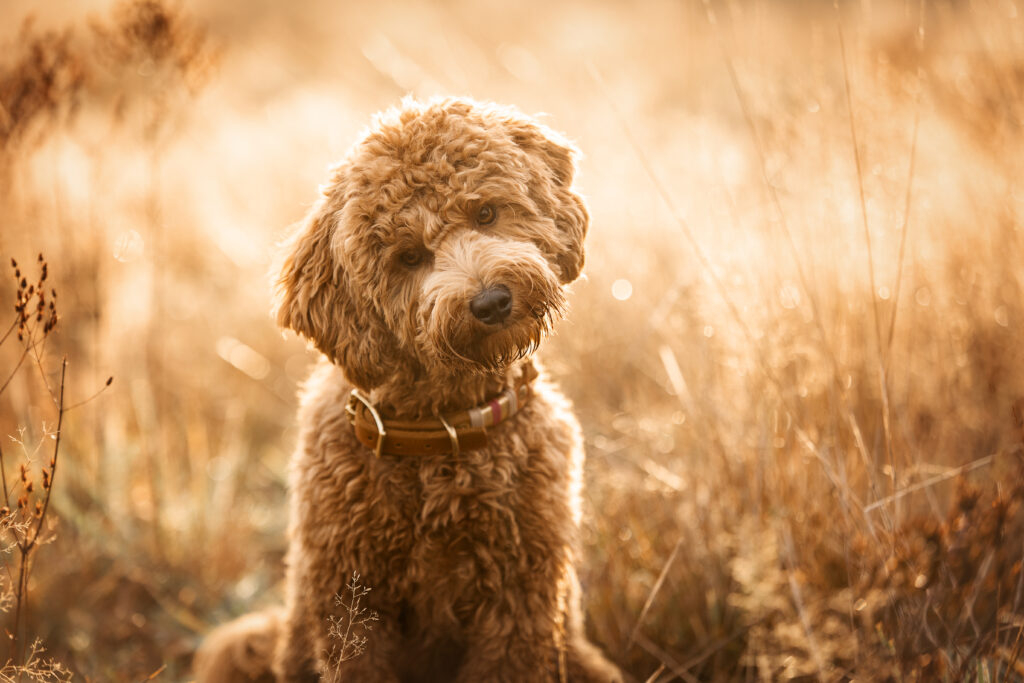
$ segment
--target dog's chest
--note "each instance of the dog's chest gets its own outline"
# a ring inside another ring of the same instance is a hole
[[[402,574],[407,587],[418,593],[416,586],[436,586],[434,593],[449,604],[459,596],[499,591],[511,568],[525,562],[521,528],[529,527],[538,494],[535,461],[539,456],[521,438],[492,438],[488,448],[462,454],[457,458],[443,457],[378,464],[384,474],[378,481],[385,489],[379,498],[392,502],[390,521],[392,527],[383,534],[397,542],[389,547],[391,575]]]
[[[446,456],[394,463],[386,479],[388,487],[398,495],[405,496],[402,518],[395,521],[411,528],[415,539],[434,542],[446,541],[455,549],[461,539],[475,536],[484,529],[491,536],[500,528],[514,534],[516,512],[521,502],[523,473],[530,466],[528,449],[521,444],[504,444],[503,448],[488,448],[462,454],[457,458]]]
[[[488,595],[500,595],[503,585],[520,580],[548,562],[558,562],[556,549],[569,547],[572,539],[573,493],[579,467],[576,431],[567,412],[536,400],[511,419],[488,432],[488,447],[455,455],[374,457],[350,432],[315,420],[306,436],[293,482],[302,543],[329,557],[339,585],[356,570],[373,586],[376,600],[397,605],[406,602],[424,621],[458,623]]]

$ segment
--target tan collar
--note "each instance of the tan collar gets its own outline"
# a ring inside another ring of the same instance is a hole
[[[463,450],[474,450],[487,446],[486,428],[496,425],[513,415],[527,402],[531,394],[530,383],[539,375],[532,363],[527,362],[514,385],[491,400],[467,410],[418,421],[384,420],[367,397],[356,389],[352,389],[346,409],[356,437],[377,455],[419,456],[441,454],[458,454]]]

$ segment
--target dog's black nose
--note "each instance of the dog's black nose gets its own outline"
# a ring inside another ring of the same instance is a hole
[[[469,303],[470,310],[475,317],[486,324],[491,325],[503,322],[511,312],[512,304],[512,295],[504,285],[498,285],[481,290]]]

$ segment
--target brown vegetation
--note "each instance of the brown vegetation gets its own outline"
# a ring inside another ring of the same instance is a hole
[[[49,287],[60,291],[61,324],[49,334],[46,368],[67,353],[71,404],[115,374],[112,389],[66,416],[52,517],[61,519],[55,543],[34,550],[24,644],[39,635],[52,655],[88,680],[140,680],[160,669],[169,681],[187,677],[191,652],[208,626],[281,600],[285,463],[294,439],[294,388],[312,359],[299,342],[281,339],[269,318],[266,274],[272,246],[368,116],[406,94],[461,93],[543,111],[586,152],[580,181],[593,209],[586,281],[576,284],[568,318],[542,352],[583,420],[589,450],[584,589],[591,637],[638,679],[1012,680],[1024,678],[1022,433],[1012,407],[1024,394],[1024,243],[1024,7],[1020,2],[807,4],[710,2],[534,3],[507,9],[482,3],[346,5],[313,1],[295,11],[270,3],[183,8],[151,2],[44,10],[28,25],[17,2],[0,12],[0,208],[0,257],[47,254]],[[0,432],[34,445],[52,431],[54,404],[37,371],[23,366],[0,395]],[[22,349],[12,338],[0,348],[0,381],[14,370]],[[4,277],[0,301],[21,304],[20,281]]]

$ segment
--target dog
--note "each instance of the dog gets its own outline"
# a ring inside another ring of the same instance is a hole
[[[301,392],[299,445],[293,460],[285,607],[223,627],[210,636],[196,657],[198,681],[254,680],[301,681],[495,681],[614,682],[623,676],[585,637],[577,575],[583,456],[581,431],[568,402],[531,357],[566,308],[566,287],[581,274],[589,217],[584,201],[573,187],[578,150],[559,134],[512,108],[457,97],[420,102],[409,99],[379,116],[331,173],[305,222],[286,244],[277,284],[276,321],[307,339],[324,355]],[[345,611],[356,596],[374,622]],[[370,591],[347,594],[354,572]],[[338,642],[346,628],[354,641]]]

